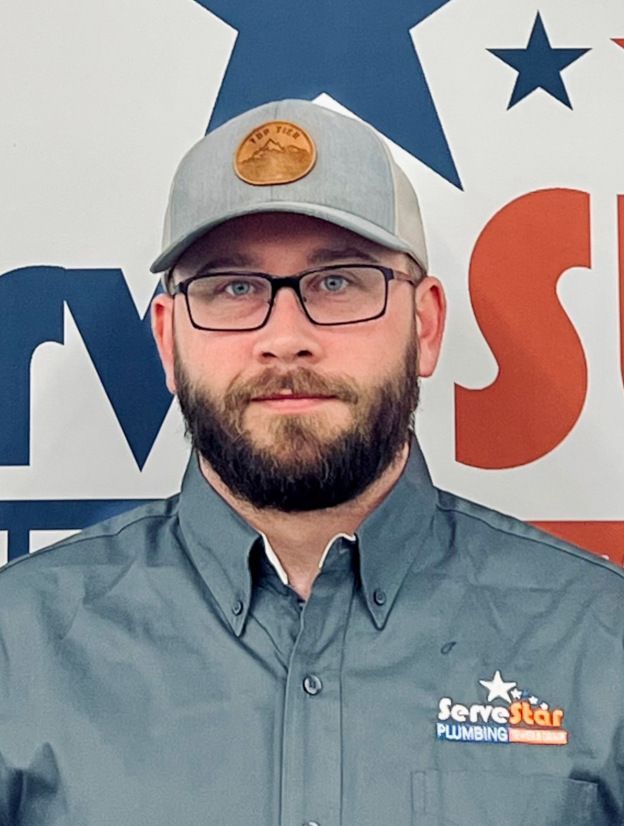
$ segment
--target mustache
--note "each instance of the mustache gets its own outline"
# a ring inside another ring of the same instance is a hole
[[[325,377],[308,368],[301,368],[286,372],[272,368],[268,368],[252,379],[234,383],[226,394],[225,401],[226,407],[231,409],[238,408],[249,403],[255,398],[270,396],[288,391],[294,395],[319,396],[331,396],[345,402],[355,404],[359,399],[359,394],[354,384],[346,379],[338,377]]]

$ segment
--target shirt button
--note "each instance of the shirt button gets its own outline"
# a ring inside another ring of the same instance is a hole
[[[386,593],[381,589],[375,589],[373,597],[375,604],[379,606],[383,606],[386,602]]]
[[[238,600],[233,603],[232,608],[232,613],[237,616],[241,614],[243,610],[244,606],[242,601]]]
[[[322,689],[322,682],[318,676],[313,674],[310,674],[305,677],[303,681],[303,688],[309,695],[313,696],[319,693]],[[309,826],[313,826],[314,821],[309,822]]]
[[[307,822],[302,825],[304,826],[320,826],[320,824],[316,821],[307,821]]]

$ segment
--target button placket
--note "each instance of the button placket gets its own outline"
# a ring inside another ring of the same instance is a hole
[[[293,649],[287,678],[283,736],[282,793],[281,824],[319,825],[325,823],[339,824],[341,803],[341,702],[340,677],[345,631],[353,594],[353,579],[349,560],[342,556],[338,569],[328,573],[325,569],[315,582],[312,593],[302,611],[300,631]],[[314,813],[318,819],[305,820],[306,812]]]

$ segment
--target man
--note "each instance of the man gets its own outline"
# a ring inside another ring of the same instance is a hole
[[[419,380],[434,371],[445,317],[441,284],[430,276],[417,196],[380,138],[368,126],[307,102],[285,100],[249,111],[206,136],[183,159],[171,189],[163,251],[151,269],[164,273],[165,291],[153,301],[153,328],[170,390],[177,395],[195,448],[179,496],[93,527],[59,546],[8,566],[0,578],[2,614],[0,736],[0,824],[174,825],[341,826],[617,824],[623,819],[622,608],[624,585],[621,570],[519,523],[434,488],[410,426]]]

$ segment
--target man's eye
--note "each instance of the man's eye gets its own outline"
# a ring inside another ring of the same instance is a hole
[[[323,278],[321,282],[321,288],[329,292],[338,292],[345,289],[348,285],[348,281],[344,276],[338,275],[330,275]]]
[[[254,286],[251,282],[241,280],[230,282],[225,286],[225,292],[235,297],[241,297],[249,295],[254,291]]]

